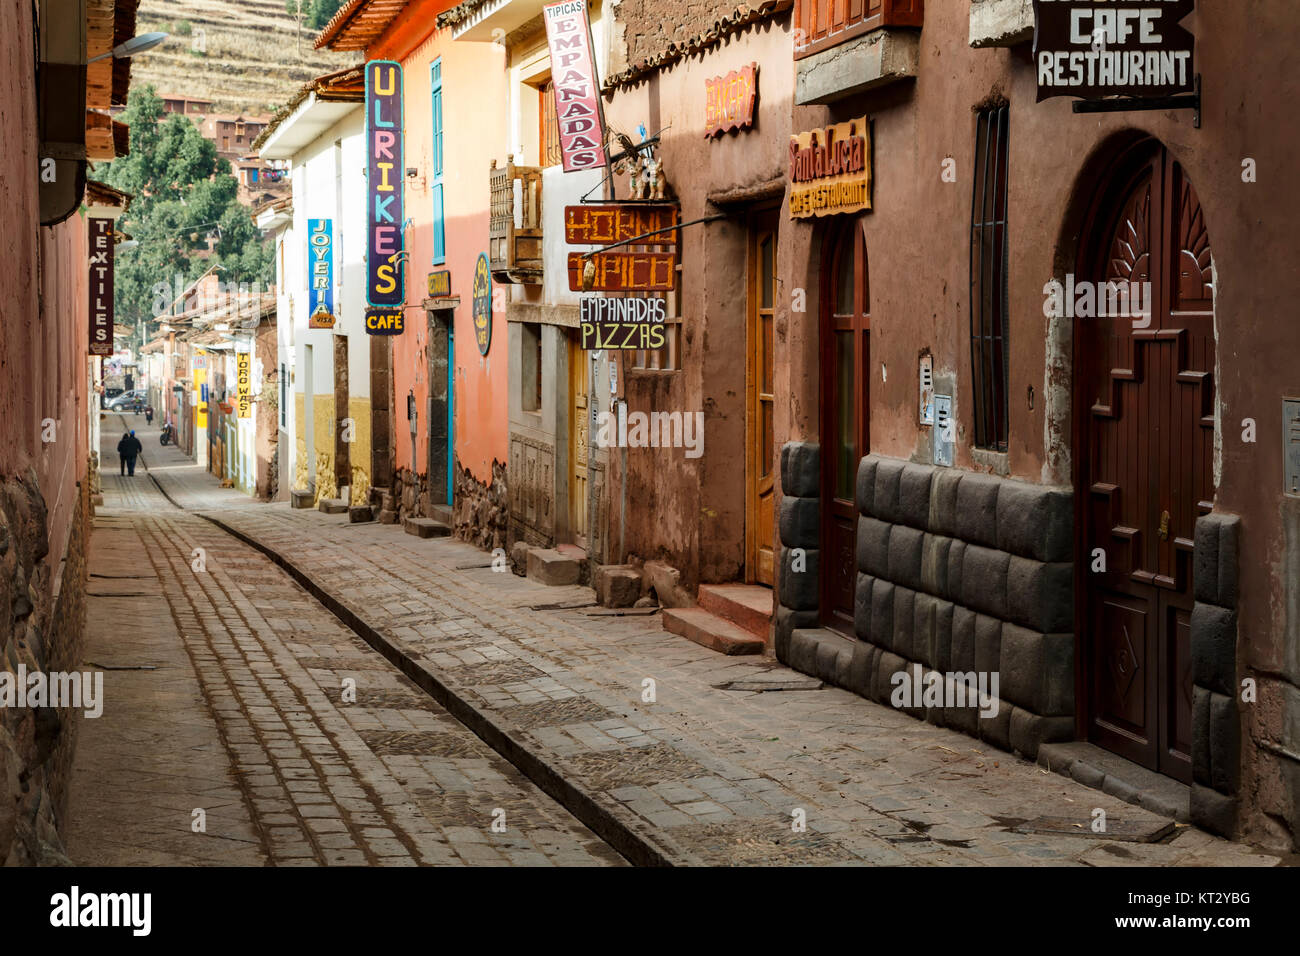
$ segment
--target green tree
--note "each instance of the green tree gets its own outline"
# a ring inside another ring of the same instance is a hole
[[[162,101],[150,85],[132,90],[121,120],[130,127],[130,153],[94,170],[93,177],[134,196],[118,227],[138,242],[136,247],[119,252],[115,258],[115,306],[117,322],[137,328],[160,315],[182,289],[216,262],[223,266],[223,281],[268,286],[273,279],[273,251],[250,218],[249,210],[237,201],[238,186],[227,161],[218,156],[215,148],[184,115],[164,113]],[[206,255],[210,235],[220,235],[212,255]]]
[[[311,0],[309,24],[315,30],[322,30],[342,5],[343,0]]]

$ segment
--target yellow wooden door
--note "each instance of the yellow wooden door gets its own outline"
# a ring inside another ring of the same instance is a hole
[[[587,525],[588,442],[590,433],[588,353],[580,348],[576,339],[569,338],[569,402],[570,406],[569,451],[569,527],[573,543],[586,548]]]

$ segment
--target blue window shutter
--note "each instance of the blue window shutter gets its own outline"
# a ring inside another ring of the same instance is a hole
[[[445,259],[445,240],[443,194],[443,184],[439,182],[432,185],[433,203],[433,259],[435,264],[441,264]]]
[[[438,264],[445,262],[445,214],[442,178],[443,172],[443,107],[440,57],[431,64],[431,144],[432,160],[431,191],[433,202],[433,263]]]

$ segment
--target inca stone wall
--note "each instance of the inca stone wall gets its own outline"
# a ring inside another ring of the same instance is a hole
[[[492,467],[492,482],[486,485],[474,478],[468,470],[461,467],[458,459],[455,472],[454,507],[454,531],[458,537],[486,550],[505,548],[509,513],[505,466],[494,460]]]
[[[0,486],[0,664],[12,674],[22,663],[28,673],[81,670],[84,638],[86,574],[85,554],[89,523],[88,493],[85,481],[78,485],[79,495],[64,555],[50,555],[46,506],[33,470],[21,478],[6,478]],[[0,707],[0,860],[6,865],[67,864],[59,831],[63,821],[78,718],[76,711],[39,708]]]

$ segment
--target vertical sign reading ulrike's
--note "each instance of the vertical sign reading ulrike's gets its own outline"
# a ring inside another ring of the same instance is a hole
[[[109,356],[113,353],[114,298],[112,220],[103,218],[89,218],[89,351],[90,355]]]
[[[400,307],[404,302],[404,269],[398,257],[403,248],[403,90],[401,65],[391,61],[370,61],[366,67],[366,92],[368,168],[368,190],[367,301],[372,307]]]
[[[564,172],[597,168],[604,165],[604,123],[593,52],[586,0],[566,0],[544,7],[544,18],[550,54],[554,96]]]

